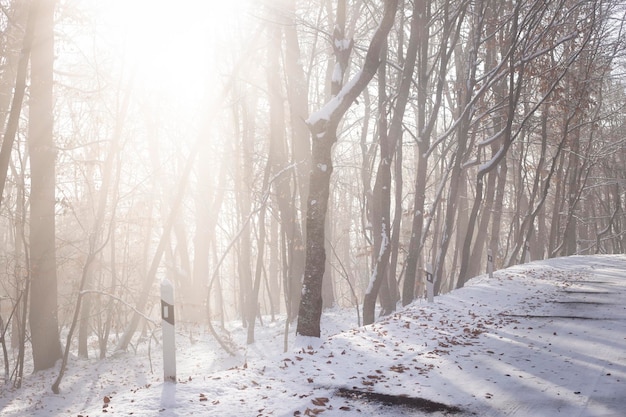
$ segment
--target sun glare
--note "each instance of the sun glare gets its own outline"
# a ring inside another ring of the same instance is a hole
[[[246,6],[247,0],[218,1],[214,0],[181,0],[174,2],[170,0],[110,0],[100,2],[97,6],[102,14],[100,27],[109,32],[102,35],[111,39],[111,44],[121,56],[127,69],[134,72],[138,87],[150,94],[161,95],[182,103],[194,102],[201,98],[207,86],[214,82],[220,71],[226,71],[222,64],[228,58],[243,20],[247,13]]]

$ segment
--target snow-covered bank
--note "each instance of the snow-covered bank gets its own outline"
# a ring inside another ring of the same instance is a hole
[[[311,347],[306,339],[292,342],[293,352],[281,354],[283,322],[271,323],[257,329],[257,343],[231,359],[207,336],[181,329],[177,335],[179,384],[163,384],[159,346],[152,344],[150,358],[145,347],[138,348],[141,354],[127,353],[103,361],[73,359],[58,396],[49,390],[56,373],[52,371],[28,375],[19,391],[5,386],[0,389],[0,409],[3,416],[99,415],[170,416],[206,415],[217,416],[370,416],[423,415],[419,409],[431,405],[432,415],[448,415],[458,408],[457,415],[502,416],[623,416],[626,402],[626,256],[587,256],[555,259],[498,271],[491,280],[484,276],[472,280],[466,288],[435,299],[434,305],[419,301],[370,327],[351,329],[355,311],[332,311],[322,322],[329,332],[344,330]],[[232,337],[242,347],[246,331],[234,327]],[[395,398],[406,406],[385,405]]]

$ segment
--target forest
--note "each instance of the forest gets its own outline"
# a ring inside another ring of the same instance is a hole
[[[319,337],[323,310],[336,305],[355,315],[354,327],[369,324],[426,295],[427,278],[433,280],[435,295],[460,288],[492,264],[495,270],[531,261],[564,256],[625,253],[626,216],[622,202],[626,184],[625,2],[615,0],[233,0],[229,2],[182,0],[0,0],[0,112],[2,143],[0,150],[0,326],[5,380],[18,388],[25,372],[49,369],[62,359],[57,391],[69,356],[105,358],[145,342],[160,323],[160,282],[167,278],[175,287],[176,322],[200,325],[228,351],[233,350],[225,323],[239,320],[247,330],[247,344],[255,343],[255,326],[285,315],[284,346],[296,335]]]

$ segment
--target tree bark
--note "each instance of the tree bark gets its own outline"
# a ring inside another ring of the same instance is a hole
[[[53,73],[54,51],[54,20],[55,0],[41,0],[36,22],[31,59],[31,77],[28,145],[30,154],[31,176],[30,218],[31,298],[29,319],[31,331],[34,367],[35,371],[51,368],[62,355],[58,324],[58,295],[56,265],[55,232],[55,172],[56,150],[53,139]]]

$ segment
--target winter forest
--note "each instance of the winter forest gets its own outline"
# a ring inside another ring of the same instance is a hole
[[[0,240],[0,324],[5,381],[18,388],[25,374],[62,364],[52,390],[58,391],[69,356],[104,358],[144,343],[160,322],[160,282],[166,278],[174,285],[177,323],[198,324],[228,352],[234,349],[225,325],[236,320],[246,328],[248,345],[255,343],[255,328],[286,315],[282,339],[274,342],[283,349],[295,335],[320,337],[324,309],[337,306],[354,317],[354,327],[370,324],[426,295],[427,280],[433,280],[435,294],[445,294],[485,272],[490,260],[495,270],[532,261],[563,256],[624,253],[626,246],[626,75],[626,3],[619,0],[238,0],[224,1],[109,0],[0,0]]]

